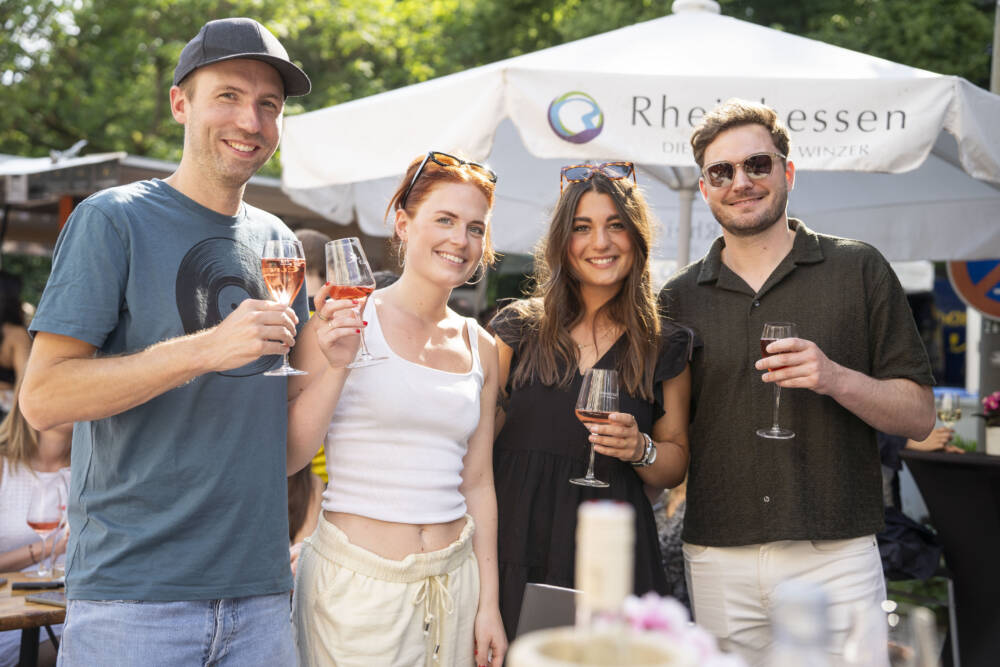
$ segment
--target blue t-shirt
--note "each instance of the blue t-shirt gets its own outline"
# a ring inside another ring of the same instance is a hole
[[[286,471],[287,380],[260,374],[281,360],[274,355],[226,372],[204,374],[137,407],[108,418],[74,425],[67,586],[70,599],[197,600],[278,593],[291,589],[288,547]],[[278,218],[244,203],[236,217],[225,216],[201,206],[162,181],[151,180],[105,190],[83,201],[70,217],[56,245],[52,272],[30,329],[69,336],[96,346],[99,356],[124,355],[216,325],[246,298],[269,299],[261,274],[260,254],[266,239],[295,237]],[[304,289],[293,304],[302,324],[307,318]]]

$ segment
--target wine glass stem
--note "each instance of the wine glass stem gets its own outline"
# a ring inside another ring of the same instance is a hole
[[[590,442],[590,446],[589,463],[585,478],[589,480],[594,478],[594,468],[595,452],[594,443]]]
[[[290,369],[289,360],[289,353],[286,351],[283,355],[283,360],[281,370]],[[290,304],[290,300],[286,300],[285,298],[282,298],[277,301],[286,307]]]
[[[56,541],[56,536],[59,532],[57,531],[50,536],[52,543],[49,552],[48,566],[46,569],[50,576],[54,574],[53,566],[54,564],[54,552]],[[44,540],[43,542],[43,548],[44,546]],[[43,557],[44,559],[44,552]]]
[[[360,333],[361,359],[367,359],[371,356],[366,345],[364,331],[364,326],[362,323],[362,327]],[[355,309],[360,320],[361,314],[360,307]]]
[[[779,431],[779,419],[780,395],[781,387],[775,383],[774,388],[774,397],[773,408],[772,431]]]

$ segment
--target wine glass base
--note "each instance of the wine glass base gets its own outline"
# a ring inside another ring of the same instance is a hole
[[[262,374],[265,376],[286,376],[303,375],[308,374],[308,372],[289,367],[285,368],[284,367],[273,370],[267,371]]]
[[[795,437],[795,433],[791,430],[780,428],[775,428],[762,428],[757,430],[756,434],[761,437],[771,439],[791,439]]]
[[[367,357],[357,357],[354,361],[347,365],[347,368],[358,368],[373,365],[385,360],[389,358],[386,356],[374,356],[370,355]]]
[[[577,485],[598,488],[606,488],[610,486],[608,483],[595,478],[585,478],[578,478],[570,479],[569,482]]]

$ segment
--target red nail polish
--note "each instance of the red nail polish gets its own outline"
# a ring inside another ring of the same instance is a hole
[[[355,329],[356,334],[357,333],[361,333],[361,330],[359,329]]]
[[[364,321],[362,322],[364,326],[367,326],[368,324],[368,322],[366,321]]]

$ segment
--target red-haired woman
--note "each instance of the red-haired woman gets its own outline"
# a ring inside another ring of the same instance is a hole
[[[450,293],[493,259],[488,226],[496,177],[487,167],[433,151],[411,163],[390,204],[404,271],[397,282],[371,294],[359,319],[350,300],[325,300],[329,286],[317,294],[317,317],[310,322],[314,344],[307,333],[295,350],[294,364],[310,373],[290,381],[289,471],[305,466],[326,435],[329,482],[318,527],[300,555],[293,604],[300,660],[303,665],[485,665],[501,665],[507,646],[499,613],[496,555],[496,504],[492,473],[493,418],[497,391],[497,356],[492,338],[472,319],[459,316],[447,306]],[[362,368],[346,369],[357,353],[362,326],[370,353],[387,359]]]

